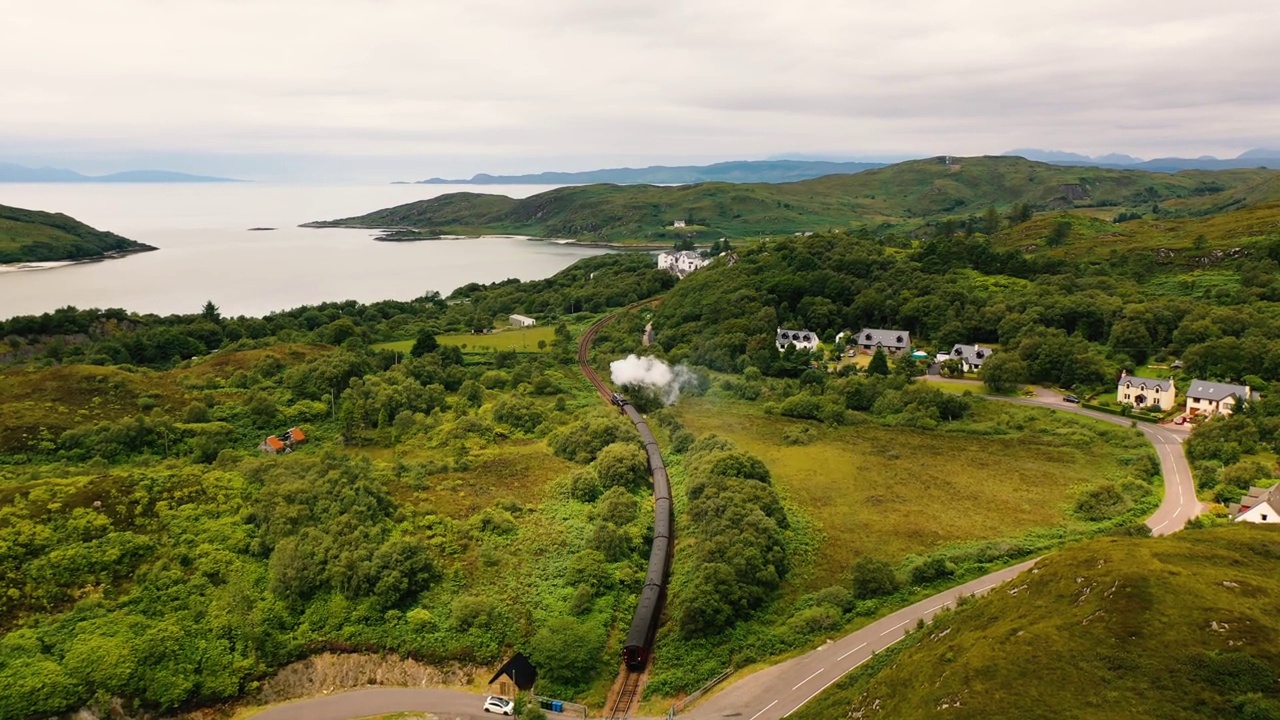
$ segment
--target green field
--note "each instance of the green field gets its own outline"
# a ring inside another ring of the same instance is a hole
[[[1280,717],[1280,614],[1280,527],[1233,525],[1150,539],[1104,539],[1062,550],[1037,563],[1037,574],[1016,580],[1017,594],[999,591],[954,613],[946,613],[885,658],[846,678],[791,716],[797,720],[826,720],[849,717],[920,718],[1083,718],[1111,720]]]
[[[442,344],[456,345],[467,351],[484,352],[513,349],[522,352],[542,352],[549,348],[554,338],[554,327],[547,325],[526,328],[515,328],[499,330],[488,334],[462,333],[437,335],[437,341]],[[405,340],[377,344],[373,346],[375,350],[392,350],[397,352],[408,353],[412,348],[415,340]],[[547,347],[539,348],[538,341],[545,341]]]
[[[980,403],[970,426],[974,433],[913,430],[865,424],[830,429],[812,422],[765,415],[757,407],[732,400],[682,399],[675,413],[694,434],[717,433],[765,460],[785,498],[814,520],[822,536],[813,565],[802,586],[814,590],[837,583],[859,557],[870,555],[898,564],[911,555],[924,555],[963,543],[1020,536],[1039,528],[1083,529],[1086,524],[1071,517],[1070,506],[1081,491],[1109,480],[1123,481],[1130,456],[1144,447],[1144,441],[1130,430],[1070,415],[988,402]],[[813,439],[798,446],[784,441],[796,429],[807,429]],[[1003,426],[1006,433],[981,435]]]

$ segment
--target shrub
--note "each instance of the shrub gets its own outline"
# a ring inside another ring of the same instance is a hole
[[[891,594],[897,591],[899,587],[899,582],[892,565],[885,561],[869,557],[863,557],[856,562],[853,568],[852,590],[855,598],[862,600],[870,599]]]
[[[909,573],[910,581],[913,585],[923,586],[949,577],[954,574],[954,570],[942,556],[935,555],[927,558],[920,563],[912,567]]]
[[[627,442],[615,442],[603,448],[599,453],[595,462],[596,471],[603,487],[629,487],[640,484],[648,477],[648,463],[646,454],[633,443]]]

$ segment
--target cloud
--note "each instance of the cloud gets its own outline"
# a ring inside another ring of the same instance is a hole
[[[572,163],[578,170],[624,155],[663,163],[688,158],[762,157],[782,153],[993,153],[1019,146],[1052,146],[1093,153],[1117,150],[1150,155],[1237,152],[1255,144],[1280,144],[1280,95],[1269,82],[1280,56],[1273,34],[1280,25],[1280,3],[1223,0],[1210,4],[1180,0],[1084,0],[1053,4],[1008,0],[790,0],[688,0],[676,4],[629,0],[472,0],[456,3],[391,0],[206,0],[194,4],[155,0],[52,0],[7,8],[5,42],[0,44],[0,136],[31,148],[86,147],[101,153],[176,153],[383,158],[422,157],[423,175],[537,169],[535,161]]]

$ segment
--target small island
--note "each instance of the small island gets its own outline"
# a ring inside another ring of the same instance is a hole
[[[154,250],[158,248],[125,238],[113,233],[96,229],[63,214],[30,210],[0,205],[0,265],[31,263],[95,260]]]

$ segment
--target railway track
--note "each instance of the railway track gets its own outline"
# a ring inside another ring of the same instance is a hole
[[[653,436],[642,416],[621,395],[616,395],[590,364],[590,348],[599,332],[616,318],[619,313],[612,313],[598,320],[583,333],[577,348],[577,358],[580,370],[606,403],[617,406],[635,425],[646,446],[647,459],[655,495],[655,532],[645,584],[641,590],[636,611],[623,653],[624,660],[617,685],[617,692],[608,711],[609,720],[629,719],[643,689],[645,669],[651,658],[650,652],[657,623],[661,613],[670,558],[672,517],[669,479]],[[633,303],[621,312],[658,302],[660,298]]]
[[[621,313],[643,306],[660,302],[660,297],[633,303],[622,310],[603,317],[591,325],[583,334],[578,344],[577,357],[580,370],[597,391],[604,402],[611,404],[612,391],[590,364],[589,359],[590,348],[600,330],[609,324]]]
[[[625,671],[621,686],[608,715],[609,720],[622,720],[629,718],[640,688],[640,684],[643,672]]]

